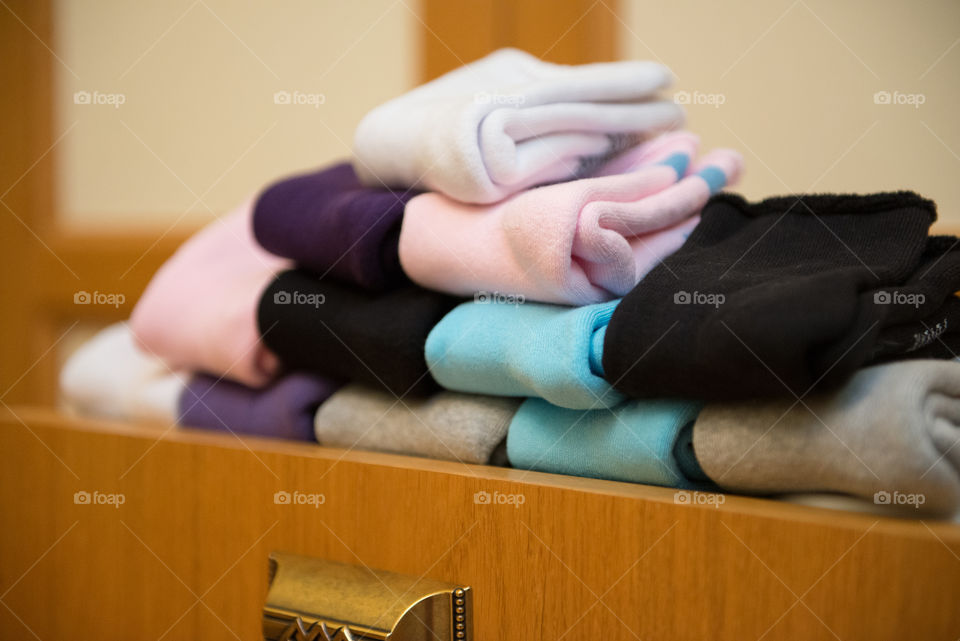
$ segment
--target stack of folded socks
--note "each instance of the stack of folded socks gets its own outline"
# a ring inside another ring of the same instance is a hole
[[[676,129],[684,119],[679,107],[656,96],[671,80],[665,67],[648,61],[558,66],[508,48],[465,66],[372,110],[357,127],[353,161],[282,180],[188,241],[154,277],[128,323],[110,327],[76,353],[62,373],[63,395],[79,411],[253,435],[280,437],[474,463],[505,463],[521,468],[683,488],[758,494],[832,493],[915,508],[915,514],[952,514],[960,505],[960,363],[949,360],[960,347],[960,249],[956,238],[929,235],[936,213],[933,203],[909,192],[862,195],[793,195],[754,203],[720,191],[741,176],[742,156],[724,148],[700,154],[696,135]]]

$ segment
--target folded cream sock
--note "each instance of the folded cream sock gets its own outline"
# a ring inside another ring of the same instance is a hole
[[[267,383],[278,370],[278,360],[261,344],[256,322],[256,309],[262,291],[278,272],[290,265],[289,261],[269,254],[255,242],[252,227],[252,202],[247,202],[229,215],[213,222],[188,240],[156,273],[134,309],[129,322],[133,332],[146,350],[157,355],[173,368],[202,372],[236,381],[252,387],[260,387]]]
[[[440,192],[463,202],[491,203],[529,187],[586,175],[598,159],[616,151],[628,135],[658,132],[677,127],[683,121],[683,110],[670,100],[653,100],[655,92],[670,85],[672,75],[665,66],[652,62],[630,61],[570,66],[547,63],[517,49],[503,49],[453,71],[384,104],[367,113],[357,128],[354,141],[355,167],[362,182],[370,186],[417,187]]]
[[[480,292],[520,296],[532,301],[574,305],[597,303],[627,294],[647,272],[680,247],[699,219],[697,215],[712,193],[738,178],[743,162],[738,152],[718,149],[704,157],[686,174],[698,147],[698,139],[690,133],[670,133],[631,150],[600,169],[599,176],[527,190],[493,206],[465,205],[435,192],[417,196],[408,203],[401,229],[399,248],[401,265],[412,280],[425,287],[457,295],[469,295]]]
[[[917,514],[952,515],[960,504],[960,363],[950,361],[914,360],[862,369],[839,390],[809,396],[796,405],[793,398],[706,405],[695,422],[692,445],[703,471],[720,486],[733,491],[766,494],[793,492],[836,492],[858,496],[878,503],[914,507]]]
[[[322,445],[355,449],[380,451],[479,464],[486,463],[496,447],[504,438],[511,420],[521,401],[516,399],[447,392],[441,392],[427,398],[406,398],[400,401],[392,395],[353,384],[340,389],[321,405],[315,418],[316,439]]]
[[[127,323],[117,323],[102,330],[73,353],[62,368],[59,381],[62,398],[68,408],[81,414],[128,420],[148,420],[176,424],[178,400],[186,382],[185,376],[173,372],[159,359],[139,349]]]

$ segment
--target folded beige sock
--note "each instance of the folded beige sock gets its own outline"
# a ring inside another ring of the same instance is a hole
[[[834,492],[863,497],[878,504],[898,505],[916,510],[916,514],[953,515],[960,505],[960,362],[916,359],[859,370],[841,389],[811,395],[795,405],[794,398],[706,405],[694,425],[693,444],[696,457],[705,473],[720,486],[733,491],[753,493]]]
[[[523,399],[466,394],[445,391],[426,398],[404,398],[401,402],[393,395],[354,384],[340,389],[321,405],[315,419],[315,435],[320,445],[389,452],[472,463],[486,463],[496,447],[503,439],[512,418]]]

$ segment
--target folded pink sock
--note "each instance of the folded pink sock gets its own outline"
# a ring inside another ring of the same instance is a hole
[[[252,230],[252,200],[231,213],[210,224],[191,238],[158,270],[134,309],[130,321],[131,329],[143,348],[164,360],[171,368],[205,372],[255,387],[265,385],[276,372],[279,361],[261,344],[256,324],[256,309],[261,292],[276,273],[289,267],[291,263],[270,254],[256,245]]]
[[[633,149],[603,165],[594,177],[527,190],[495,205],[476,206],[459,203],[437,193],[422,194],[407,203],[399,244],[401,264],[410,278],[422,286],[457,295],[470,295],[480,291],[522,296],[533,301],[585,306],[625,295],[657,263],[680,247],[698,220],[698,214],[711,194],[738,179],[743,159],[732,150],[716,150],[705,156],[687,173],[698,147],[698,138],[686,132],[666,134]]]

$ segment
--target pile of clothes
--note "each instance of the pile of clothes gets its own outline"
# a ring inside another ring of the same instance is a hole
[[[741,154],[722,148],[702,154],[677,105],[656,95],[671,82],[667,68],[649,61],[557,66],[515,50],[501,50],[371,110],[357,128],[352,161],[278,181],[189,240],[157,273],[126,323],[109,327],[75,353],[62,372],[62,389],[69,404],[84,412],[350,447],[690,489],[760,494],[831,493],[913,508],[916,514],[953,515],[960,505],[960,364],[952,360],[960,346],[960,251],[957,238],[931,235],[935,204],[909,191],[862,195],[794,195],[751,202],[720,190],[739,180]]]

